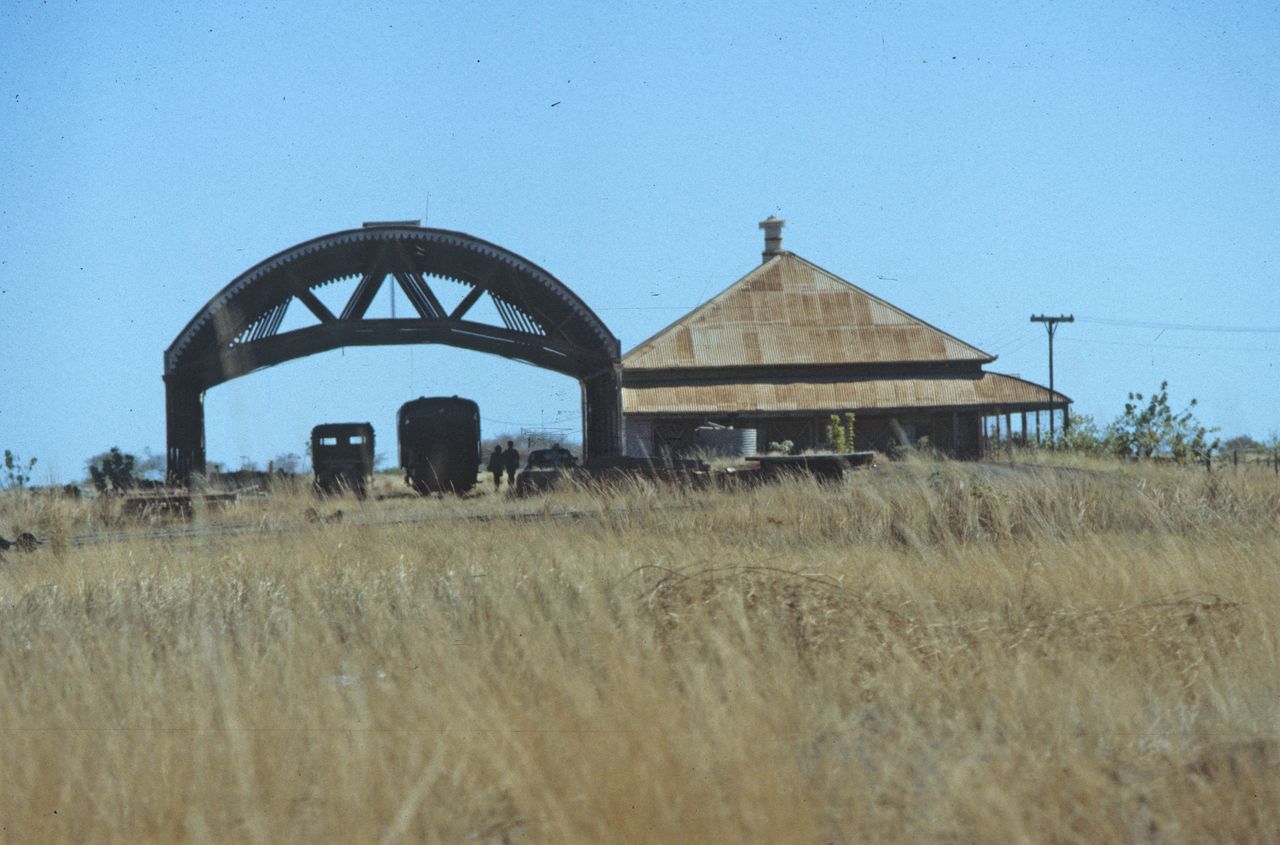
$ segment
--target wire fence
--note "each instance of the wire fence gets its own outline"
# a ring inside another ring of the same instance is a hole
[[[1237,469],[1268,469],[1280,476],[1280,450],[1249,450],[1231,449],[1219,451],[1212,460],[1219,467]]]

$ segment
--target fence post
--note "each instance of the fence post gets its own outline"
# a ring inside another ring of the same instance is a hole
[[[1232,454],[1233,458],[1233,468],[1238,466],[1238,450],[1234,449]]]
[[[1207,473],[1212,471],[1212,467],[1211,463],[1212,459],[1210,454],[1206,454],[1205,460],[1206,468]]]

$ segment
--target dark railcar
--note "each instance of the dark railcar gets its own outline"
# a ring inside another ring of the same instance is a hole
[[[374,428],[369,422],[359,423],[334,423],[317,425],[311,432],[311,451],[316,489],[323,494],[339,493],[346,488],[362,498],[365,493],[367,477],[372,474],[374,459]]]
[[[410,401],[400,408],[397,419],[401,465],[405,472],[406,482],[420,493],[452,491],[458,493],[466,492],[475,485],[480,465],[480,421],[478,405],[472,400],[455,397],[425,397]]]

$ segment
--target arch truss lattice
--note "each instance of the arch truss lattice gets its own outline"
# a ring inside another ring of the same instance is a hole
[[[496,245],[464,233],[423,227],[410,223],[376,224],[319,237],[277,253],[231,281],[196,314],[164,353],[168,474],[171,481],[185,484],[193,474],[205,472],[204,392],[220,383],[284,361],[347,346],[410,344],[443,344],[502,356],[575,377],[582,387],[584,452],[589,461],[621,454],[620,347],[617,338],[575,293],[536,264]],[[380,290],[393,284],[409,307],[401,317],[375,318],[367,316]],[[341,308],[330,308],[316,293],[326,286],[351,278],[357,281]],[[464,295],[447,307],[437,293],[440,283],[463,285]],[[282,331],[291,310],[300,308],[309,325]],[[480,311],[498,319],[480,319]]]

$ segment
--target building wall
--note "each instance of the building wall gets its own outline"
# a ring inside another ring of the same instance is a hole
[[[770,443],[790,440],[797,451],[822,447],[830,414],[798,415],[741,415],[695,418],[654,415],[626,415],[626,455],[640,457],[655,457],[667,454],[677,455],[694,450],[694,429],[707,422],[739,428],[756,429],[760,451],[766,451]],[[959,458],[972,459],[981,457],[980,418],[975,412],[954,414],[958,426],[953,425],[953,414],[946,411],[937,413],[919,412],[895,415],[858,413],[855,424],[855,449],[874,450],[887,454],[905,438],[913,445],[927,437],[930,447]]]
[[[654,443],[654,423],[653,419],[631,416],[624,416],[624,454],[631,457],[642,457],[646,458],[658,456]]]

